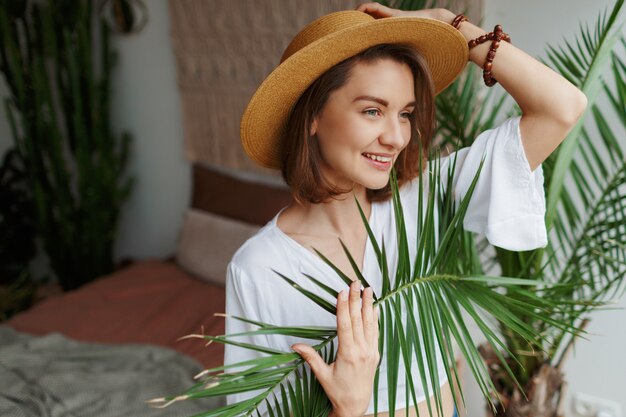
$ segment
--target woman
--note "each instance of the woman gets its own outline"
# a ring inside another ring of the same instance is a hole
[[[565,79],[506,41],[508,37],[497,28],[490,34],[446,9],[401,11],[368,2],[351,11],[328,14],[306,26],[290,43],[279,65],[260,86],[248,105],[241,124],[242,144],[250,157],[263,166],[280,169],[297,202],[281,210],[266,226],[240,248],[228,265],[226,313],[284,326],[311,325],[338,326],[338,350],[335,362],[329,365],[303,340],[261,335],[244,341],[286,351],[291,348],[304,358],[318,378],[332,403],[334,416],[359,416],[373,414],[372,390],[375,372],[379,362],[377,313],[372,307],[372,294],[381,292],[381,280],[371,245],[357,211],[354,195],[358,199],[376,236],[384,236],[389,260],[394,260],[394,228],[389,189],[390,167],[396,166],[410,242],[415,242],[415,206],[419,197],[417,183],[419,159],[429,148],[434,122],[434,97],[462,72],[468,59],[484,69],[485,84],[492,85],[496,79],[520,106],[523,116],[509,119],[497,128],[482,133],[469,148],[458,150],[454,182],[457,201],[465,194],[483,156],[485,163],[464,222],[465,229],[484,234],[492,244],[512,250],[528,250],[546,245],[545,203],[541,165],[576,123],[586,107],[586,97]],[[277,277],[272,268],[296,280],[301,286],[316,291],[303,274],[309,273],[339,291],[336,317],[307,302]],[[362,302],[358,282],[346,290],[330,268],[310,249],[315,247],[345,272],[352,271],[337,238],[344,242],[372,287],[363,291]],[[386,388],[386,360],[380,361],[379,416],[389,411]],[[226,345],[225,363],[236,363],[255,357],[255,352]],[[445,417],[453,415],[451,391],[440,366]],[[426,390],[415,380],[420,415],[428,415]],[[250,330],[244,323],[227,318],[226,334]],[[404,415],[404,395],[399,395],[394,407]],[[400,365],[398,391],[403,393],[404,369]],[[252,395],[248,393],[228,397],[229,404]],[[450,157],[441,160],[441,172],[445,172]],[[417,415],[413,405],[409,415]]]

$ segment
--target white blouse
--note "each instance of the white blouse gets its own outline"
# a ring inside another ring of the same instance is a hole
[[[522,251],[547,246],[547,236],[544,218],[545,204],[542,166],[531,172],[521,140],[518,117],[508,119],[496,128],[481,133],[471,146],[458,151],[454,181],[456,201],[460,201],[469,188],[484,155],[485,161],[464,221],[464,229],[485,235],[491,244],[511,250]],[[275,269],[309,290],[319,294],[321,290],[302,274],[307,273],[338,291],[348,288],[341,279],[316,255],[282,232],[276,225],[280,212],[235,253],[227,269],[226,286],[226,314],[234,316],[241,316],[280,326],[310,325],[336,327],[336,317],[321,308],[294,289],[270,269]],[[376,238],[384,236],[391,272],[397,255],[395,225],[392,201],[373,202],[369,222]],[[400,192],[406,222],[411,260],[415,257],[416,220],[419,187],[417,178],[401,187]],[[253,337],[241,337],[236,340],[291,352],[290,346],[298,342],[313,344],[312,340],[274,335],[260,335]],[[363,263],[363,274],[378,296],[382,289],[382,278],[372,244],[368,237]],[[259,357],[264,354],[242,348],[225,345],[225,365]],[[386,363],[384,352],[380,367],[378,412],[388,411]],[[404,391],[405,369],[401,359],[398,380],[396,409],[406,408]],[[226,322],[226,334],[250,331],[257,327],[227,317]],[[415,388],[418,401],[426,400],[417,368],[413,371]],[[243,400],[262,391],[227,396],[228,404]],[[440,159],[440,171],[445,173],[451,160],[451,155]],[[439,378],[443,386],[447,379],[440,357]],[[366,414],[375,412],[372,398]],[[266,411],[263,405],[260,409],[263,415]]]

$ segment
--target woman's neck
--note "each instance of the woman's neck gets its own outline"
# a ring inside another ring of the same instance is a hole
[[[315,229],[319,231],[325,231],[330,234],[335,234],[339,236],[347,236],[354,233],[357,230],[362,230],[363,224],[362,220],[358,213],[358,208],[354,196],[356,196],[366,217],[369,218],[371,210],[371,204],[367,199],[365,189],[362,187],[361,192],[349,193],[344,194],[326,203],[316,204],[309,205],[306,209],[311,225],[315,225]]]
[[[360,187],[359,189],[337,196],[327,202],[316,204],[308,204],[304,206],[292,206],[291,209],[297,213],[297,221],[287,222],[280,228],[289,234],[316,236],[350,237],[363,234],[363,223],[354,197],[356,196],[367,219],[369,219],[371,211],[371,203],[367,199],[365,187]]]

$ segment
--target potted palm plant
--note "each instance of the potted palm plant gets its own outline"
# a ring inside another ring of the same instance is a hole
[[[620,129],[626,128],[626,66],[620,55],[626,45],[618,19],[623,8],[623,1],[616,1],[613,9],[600,15],[594,28],[582,28],[577,38],[561,47],[548,49],[548,64],[583,90],[589,101],[588,113],[570,133],[563,143],[543,164],[547,201],[546,223],[551,235],[546,248],[525,252],[513,252],[489,246],[485,240],[470,245],[462,252],[475,262],[467,262],[478,267],[475,273],[498,271],[505,276],[530,278],[554,285],[543,296],[564,307],[553,318],[565,324],[584,328],[591,312],[610,299],[622,296],[626,282],[626,212],[624,208],[626,169],[624,130],[615,131],[606,120],[612,116],[621,123]],[[481,346],[481,352],[489,366],[491,377],[497,388],[491,396],[498,409],[498,415],[513,416],[558,416],[564,382],[562,366],[579,335],[531,318],[525,318],[526,322],[546,337],[540,344],[528,343],[505,328],[501,329],[509,351],[518,353],[517,359],[506,358],[523,390],[511,379],[506,377],[502,360],[487,346]],[[454,87],[444,92],[437,100],[442,146],[467,147],[474,134],[490,127],[503,109],[504,96],[496,98],[492,90],[484,101],[476,99],[479,86],[471,76],[458,81]],[[608,99],[611,108],[601,110],[594,102],[603,93]],[[612,80],[603,80],[603,73],[611,73]],[[507,114],[519,113],[519,109],[512,108]],[[474,109],[467,113],[459,109]]]
[[[595,102],[601,93],[607,96],[622,125],[626,129],[626,65],[614,51],[620,40],[617,19],[624,1],[617,1],[612,11],[600,17],[594,30],[582,29],[577,41],[549,51],[550,64],[587,94],[591,118],[585,116],[543,166],[547,192],[547,223],[552,239],[546,248],[525,252],[513,252],[493,247],[462,230],[462,221],[473,187],[457,208],[451,201],[451,184],[434,169],[419,180],[429,196],[419,203],[417,257],[409,260],[402,206],[393,172],[391,177],[399,257],[395,271],[388,268],[384,246],[378,246],[362,211],[360,215],[374,245],[384,280],[383,291],[375,302],[380,306],[380,350],[387,352],[388,369],[416,358],[422,370],[416,375],[409,375],[406,392],[396,393],[397,381],[388,381],[390,411],[397,395],[416,396],[410,381],[420,379],[423,386],[439,387],[436,354],[442,354],[446,375],[452,384],[459,381],[452,352],[456,345],[488,401],[488,412],[513,416],[557,416],[563,382],[561,366],[572,343],[581,335],[588,314],[624,288],[626,267],[626,175],[625,142],[610,127]],[[184,393],[152,401],[160,407],[191,398],[255,391],[254,397],[202,413],[206,416],[250,415],[264,406],[271,416],[323,416],[331,409],[324,392],[298,354],[237,342],[237,334],[212,336],[196,335],[208,341],[231,344],[265,353],[257,359],[207,370],[198,376],[199,382]],[[491,91],[482,99],[474,72],[470,70],[437,99],[440,147],[452,145],[453,149],[467,146],[478,133],[494,126],[499,116],[516,114],[517,108],[505,109],[503,99]],[[315,347],[329,363],[333,360],[336,329],[315,327],[286,328],[238,317],[256,327],[250,333],[287,335],[315,340]],[[309,276],[319,289],[318,294],[302,289],[290,278],[277,272],[277,278],[292,283],[294,290],[333,314],[336,307],[328,300],[337,293]],[[471,321],[487,340],[480,348],[468,330]],[[441,410],[441,393],[435,387],[435,408],[429,408],[430,416]],[[603,82],[602,73],[610,66],[614,80],[614,88]],[[369,286],[344,246],[345,253],[364,286]],[[417,316],[400,317],[402,308],[420,312]],[[345,282],[350,279],[319,253]],[[583,123],[586,119],[598,128],[595,136]]]

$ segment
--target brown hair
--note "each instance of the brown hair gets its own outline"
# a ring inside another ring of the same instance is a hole
[[[281,164],[282,175],[297,202],[319,203],[351,190],[341,190],[329,183],[320,170],[321,155],[318,143],[310,134],[309,129],[314,117],[321,112],[330,94],[346,84],[355,65],[360,62],[371,63],[387,58],[408,65],[413,75],[416,101],[416,106],[410,119],[411,127],[411,137],[409,143],[398,156],[395,165],[399,187],[419,175],[420,155],[422,159],[422,167],[425,168],[435,123],[434,86],[427,64],[417,51],[409,46],[401,44],[380,44],[369,48],[364,51],[337,64],[323,74],[303,93],[294,107],[288,119],[283,144]],[[377,190],[367,189],[367,197],[369,201],[386,201],[391,195],[390,182],[384,187]]]

